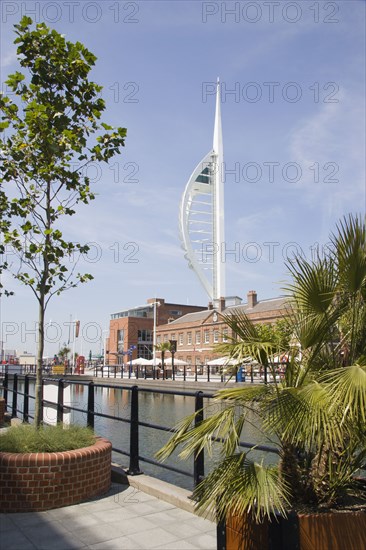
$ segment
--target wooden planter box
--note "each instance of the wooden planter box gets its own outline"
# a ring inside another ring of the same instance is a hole
[[[112,446],[110,441],[102,438],[98,438],[92,446],[64,452],[40,453],[12,453],[0,452],[0,512],[14,512],[41,511],[74,504],[107,492],[111,484],[111,458]]]
[[[365,511],[304,514],[293,515],[288,520],[281,518],[279,522],[275,521],[271,522],[265,521],[261,524],[256,524],[250,520],[236,517],[229,519],[226,524],[226,550],[268,550],[272,549],[281,550],[360,550],[366,547],[366,509]]]

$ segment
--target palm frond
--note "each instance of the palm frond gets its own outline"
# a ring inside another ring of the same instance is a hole
[[[340,407],[343,412],[343,422],[346,418],[352,421],[366,423],[366,365],[361,365],[357,364],[349,367],[341,368],[325,373],[321,376],[321,380],[327,384],[329,394],[332,399],[333,407]]]
[[[366,217],[350,215],[342,219],[337,226],[337,234],[331,234],[331,240],[334,246],[336,259],[339,269],[339,281],[343,288],[350,293],[364,292],[366,288]]]
[[[276,469],[249,461],[246,453],[238,453],[228,457],[203,480],[194,491],[193,497],[198,501],[196,506],[199,513],[203,514],[209,510],[215,509],[218,519],[225,519],[229,514],[242,517],[246,513],[251,514],[258,522],[278,511],[285,516],[286,509],[289,505],[289,490],[285,483],[280,478]]]
[[[249,356],[263,365],[268,365],[269,359],[271,355],[283,353],[287,351],[278,341],[264,339],[260,333],[257,326],[240,310],[235,310],[229,315],[222,315],[223,320],[232,331],[234,336],[228,338],[228,342],[219,344],[215,347],[215,351],[226,354],[231,358],[235,360],[240,364]]]
[[[336,290],[337,276],[333,264],[328,258],[322,259],[319,258],[317,262],[310,262],[301,256],[296,258],[288,264],[288,268],[293,278],[293,283],[288,285],[285,289],[291,292],[292,301],[297,305],[295,309],[299,309],[305,313],[314,315],[325,314],[333,302]]]
[[[173,435],[163,448],[159,450],[156,456],[161,460],[166,460],[179,446],[183,446],[178,456],[184,460],[195,454],[200,452],[205,449],[211,457],[212,456],[213,446],[216,440],[225,442],[224,449],[231,451],[236,449],[238,445],[243,423],[245,420],[245,413],[240,420],[235,402],[224,407],[220,405],[220,410],[206,418],[197,425],[193,424],[196,414],[192,415],[185,419],[178,425],[176,433]]]

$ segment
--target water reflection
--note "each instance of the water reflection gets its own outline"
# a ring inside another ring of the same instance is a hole
[[[113,448],[128,454],[130,447],[130,426],[127,422],[130,418],[130,403],[131,391],[123,389],[100,387],[96,386],[94,390],[96,413],[114,417],[110,418],[95,416],[95,433],[111,440]],[[146,392],[141,389],[139,393],[139,422],[162,426],[171,429],[184,417],[194,412],[195,397]],[[141,457],[152,459],[157,451],[168,441],[171,433],[140,425],[139,440],[139,453]],[[87,401],[88,391],[86,386],[81,384],[70,384],[71,395],[70,404],[79,410],[71,412],[71,422],[86,425],[87,421]],[[193,489],[193,479],[148,463],[141,460],[140,469],[145,473],[187,489]],[[247,442],[262,444],[269,444],[261,435],[254,421],[254,416],[250,415],[244,427],[241,439]],[[169,458],[168,464],[177,468],[193,474],[193,459],[181,461],[176,453]],[[213,447],[212,457],[205,455],[205,468],[206,474],[218,458],[220,446],[216,443]],[[113,450],[112,461],[127,469],[129,465],[129,457]],[[270,462],[275,460],[275,456],[257,451],[252,457],[259,461]],[[19,394],[18,401],[18,411],[23,410],[23,397]],[[34,402],[32,398],[29,402],[29,412],[33,417],[34,411]],[[24,385],[20,380],[18,386],[20,392],[24,392]],[[30,383],[30,394],[34,396],[34,383]],[[224,406],[215,404],[211,412],[217,412],[217,407]],[[11,403],[11,394],[9,394],[7,403]],[[204,401],[206,406],[210,400],[206,399]]]

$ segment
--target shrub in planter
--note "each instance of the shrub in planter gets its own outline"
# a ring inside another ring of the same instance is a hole
[[[91,430],[74,426],[64,429],[60,426],[54,427],[43,427],[36,429],[32,426],[23,425],[11,428],[0,436],[0,482],[2,489],[0,497],[0,512],[40,511],[73,504],[104,493],[111,487],[111,442],[94,436]]]
[[[229,521],[229,530],[250,533],[244,546],[245,535],[238,538],[237,548],[264,550],[274,543],[268,541],[268,531],[276,532],[276,548],[357,549],[366,546],[366,485],[358,478],[361,467],[366,463],[366,230],[365,219],[351,216],[340,222],[327,255],[311,263],[302,257],[296,259],[288,266],[293,279],[288,288],[290,305],[287,318],[292,337],[287,350],[278,339],[264,339],[262,333],[239,311],[223,316],[234,337],[217,349],[240,363],[249,355],[258,361],[273,377],[273,383],[221,390],[215,397],[213,415],[206,411],[206,418],[195,426],[195,414],[183,420],[173,436],[158,454],[161,459],[167,458],[179,445],[183,445],[180,455],[183,459],[206,448],[211,453],[215,441],[221,441],[221,454],[216,466],[194,491],[198,509],[203,513],[208,509],[215,507],[219,521]],[[251,459],[254,449],[242,451],[239,444],[243,426],[247,420],[258,429],[262,440],[278,447],[279,459],[268,465]],[[275,375],[275,355],[286,355],[289,359],[283,380],[278,381]],[[306,530],[301,542],[299,534],[295,543],[287,544],[291,516],[296,518],[298,532]],[[343,521],[345,526],[341,533],[342,541],[334,539]],[[306,546],[312,534],[316,533],[315,544]],[[330,520],[331,513],[337,515],[336,520]],[[331,542],[325,538],[331,534]]]

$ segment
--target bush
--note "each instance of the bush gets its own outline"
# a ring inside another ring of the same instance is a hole
[[[11,427],[0,436],[0,451],[5,452],[21,453],[44,452],[56,452],[72,450],[89,446],[95,443],[95,437],[93,431],[89,428],[74,425],[70,426],[64,426],[60,424],[56,426],[42,426],[38,429],[32,425],[23,424],[23,425]]]

